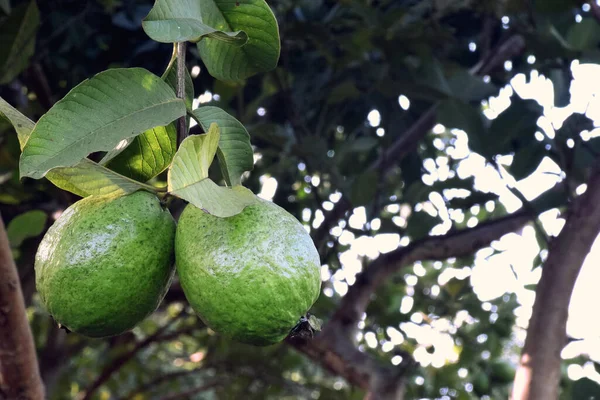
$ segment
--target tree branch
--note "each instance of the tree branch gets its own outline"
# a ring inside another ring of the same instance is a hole
[[[569,303],[576,280],[583,263],[600,231],[600,160],[592,171],[587,190],[584,194],[575,199],[568,211],[565,225],[557,238],[550,243],[548,257],[543,267],[540,281],[537,287],[535,301],[519,366],[517,370],[512,396],[513,400],[534,400],[557,399],[559,392],[561,358],[560,354],[566,342],[566,325]]]
[[[201,370],[205,368],[204,365],[203,367],[190,370],[180,370],[165,374],[154,379],[145,384],[142,385],[135,389],[134,389],[124,396],[119,399],[121,400],[133,399],[136,395],[141,394],[161,385],[166,382],[170,382],[181,377],[196,373]]]
[[[14,263],[3,221],[0,217],[0,397],[12,399],[22,398],[34,400],[42,400],[44,396],[44,387],[39,372],[34,342],[27,317],[23,296],[16,267]]]
[[[171,400],[188,399],[192,396],[217,386],[221,383],[218,379],[214,380],[197,387],[181,393],[175,394],[175,395],[163,398],[163,400]]]
[[[424,112],[420,117],[406,132],[402,133],[394,143],[374,162],[370,165],[369,170],[375,170],[386,172],[392,167],[397,164],[408,154],[414,150],[417,145],[436,123],[436,115],[437,103]],[[525,48],[525,39],[520,35],[512,35],[496,49],[489,54],[489,56],[473,67],[470,71],[473,75],[484,75],[489,73],[509,59],[510,59],[523,52]],[[331,228],[344,216],[346,212],[353,208],[351,202],[342,195],[342,197],[334,209],[325,214],[325,218],[318,230],[314,233],[313,238],[320,247],[322,241],[327,237]]]
[[[410,265],[419,260],[443,260],[448,258],[465,256],[487,246],[504,235],[517,230],[533,218],[534,214],[526,210],[491,221],[482,223],[476,227],[453,232],[440,236],[428,237],[381,256],[372,263],[358,276],[357,280],[342,299],[336,311],[319,336],[309,342],[288,338],[286,342],[322,365],[332,373],[342,376],[352,384],[367,390],[369,399],[402,399],[407,371],[413,368],[413,361],[409,354],[404,356],[401,365],[397,367],[382,364],[374,358],[356,348],[354,338],[358,322],[365,311],[374,291],[402,268]]]
[[[160,341],[170,340],[184,333],[186,331],[177,331],[170,334],[162,336],[162,335],[179,317],[183,313],[179,313],[177,316],[173,317],[170,321],[160,328],[153,334],[142,341],[138,342],[130,351],[124,354],[107,364],[98,377],[90,386],[79,398],[82,400],[90,400],[99,387],[101,386],[111,378],[113,374],[121,368],[141,350],[153,343]]]
[[[178,42],[177,45],[177,97],[185,101],[185,87],[186,67],[185,63],[186,53],[186,42]],[[178,146],[188,135],[186,119],[186,115],[185,115],[178,119],[177,126],[177,130]]]
[[[519,212],[494,220],[481,223],[476,227],[452,232],[441,236],[431,236],[414,242],[405,247],[380,256],[361,273],[354,284],[350,286],[348,292],[342,299],[333,319],[346,327],[345,329],[353,331],[368,305],[372,293],[400,269],[420,260],[444,260],[449,258],[469,255],[489,245],[492,241],[497,240],[506,234],[517,230],[532,219],[532,214],[525,212]]]

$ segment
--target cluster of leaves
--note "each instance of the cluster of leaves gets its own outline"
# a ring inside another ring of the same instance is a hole
[[[568,103],[571,60],[598,62],[598,23],[574,1],[502,2],[383,0],[374,1],[274,0],[269,3],[279,21],[282,45],[279,66],[269,74],[250,75],[275,67],[279,48],[252,41],[260,24],[245,24],[246,17],[224,23],[217,12],[201,18],[195,1],[177,1],[172,8],[144,1],[118,2],[107,0],[82,2],[15,2],[0,22],[0,37],[15,45],[0,49],[0,76],[12,84],[0,88],[0,94],[28,116],[41,116],[53,98],[70,98],[67,89],[111,66],[127,67],[118,71],[139,80],[135,90],[113,89],[112,111],[122,113],[136,109],[137,100],[160,103],[161,112],[150,112],[126,129],[100,133],[112,139],[99,147],[82,130],[68,127],[73,139],[88,138],[75,152],[58,145],[39,159],[35,151],[45,149],[43,130],[36,134],[43,147],[27,149],[27,162],[19,168],[20,144],[9,125],[0,125],[3,143],[0,152],[0,211],[12,226],[12,245],[16,249],[46,382],[55,398],[85,390],[103,373],[173,318],[182,298],[175,284],[161,310],[130,334],[110,341],[88,341],[70,334],[62,345],[56,338],[62,337],[38,306],[31,286],[31,257],[48,215],[75,200],[44,180],[19,180],[19,175],[43,176],[67,190],[82,196],[102,186],[125,192],[141,185],[170,190],[184,198],[196,198],[213,207],[204,185],[230,192],[253,162],[245,126],[252,135],[256,165],[242,183],[256,194],[269,176],[278,180],[273,200],[309,225],[324,262],[323,294],[312,311],[326,322],[340,301],[339,288],[352,284],[352,277],[340,259],[353,250],[349,238],[366,239],[383,234],[396,234],[407,242],[425,237],[440,223],[463,229],[473,217],[480,222],[507,213],[495,194],[478,191],[474,179],[458,174],[459,159],[449,155],[460,137],[452,127],[466,131],[470,148],[493,165],[505,155],[513,156],[512,164],[504,167],[517,179],[529,176],[546,156],[558,163],[574,188],[585,179],[585,169],[597,155],[597,139],[585,140],[579,133],[592,127],[586,117],[575,114],[552,139],[536,140],[537,121],[544,110],[535,102],[512,95],[510,108],[491,121],[483,115],[481,102],[496,94],[517,74],[536,70],[553,81],[556,107]],[[510,293],[485,305],[477,298],[468,279],[440,280],[441,272],[473,266],[473,256],[447,262],[423,262],[419,271],[403,271],[377,291],[361,324],[357,345],[385,363],[423,347],[423,337],[408,334],[411,325],[428,329],[445,322],[458,359],[419,368],[408,384],[408,398],[506,398],[510,385],[505,374],[496,375],[497,365],[513,367],[518,349],[514,327],[516,300]],[[363,392],[328,374],[285,345],[260,350],[223,340],[205,328],[188,309],[167,330],[121,365],[97,392],[106,397],[125,398],[140,387],[147,398],[189,392],[188,398],[212,390],[218,398],[362,398]],[[185,84],[197,93],[212,92],[212,102],[192,110],[189,92],[186,106],[174,96],[175,71],[169,68],[164,81],[159,78],[172,48],[159,42],[198,41],[187,64],[207,70]],[[385,170],[377,162],[435,104],[437,121],[447,127],[442,133],[428,133],[409,154],[386,162]],[[524,38],[524,51],[511,58],[512,69],[494,68],[484,80],[474,74],[512,34]],[[184,114],[197,121],[206,135],[191,136],[177,151],[172,121]],[[537,213],[567,205],[570,192],[560,188],[548,191],[528,205]],[[344,202],[364,208],[367,224],[350,224],[351,211],[329,221],[329,209]],[[596,384],[563,380],[563,398],[586,398],[599,390]],[[3,113],[13,122],[20,138],[28,136],[34,124],[3,106]],[[425,182],[432,162],[436,169],[447,168],[449,177]],[[77,180],[84,171],[104,171],[92,187],[83,187],[90,179]],[[438,197],[445,208],[426,213],[423,205]],[[101,84],[110,70],[86,81],[79,88]],[[58,149],[70,163],[48,164]],[[184,172],[189,158],[201,166],[191,176]],[[20,232],[18,217],[31,221],[32,231]],[[376,109],[381,121],[373,127],[365,117]],[[399,312],[405,297],[413,299],[410,313]],[[397,105],[400,93],[411,100],[407,111]],[[212,7],[235,7],[235,2],[206,1]],[[41,70],[46,74],[49,97],[35,72]],[[271,25],[260,38],[268,40],[277,25]],[[220,168],[208,167],[216,152]],[[446,214],[460,213],[463,218],[448,221]],[[242,60],[240,69],[231,69],[233,59]],[[179,171],[169,179],[167,167]],[[371,258],[360,256],[365,269]],[[216,46],[227,46],[228,51],[218,52]],[[88,134],[96,129],[89,120]],[[540,234],[540,247],[547,247]]]
[[[240,186],[241,174],[254,166],[248,131],[236,119],[220,108],[205,107],[192,110],[193,88],[187,91],[185,99],[177,98],[175,92],[191,80],[185,66],[176,72],[177,45],[174,45],[173,57],[161,78],[142,68],[123,68],[104,71],[78,85],[59,101],[35,124],[2,99],[0,110],[16,128],[22,152],[19,163],[20,177],[41,178],[45,176],[56,186],[80,196],[97,195],[120,195],[143,189],[159,191],[143,183],[155,177],[168,168],[168,193],[186,200],[209,213],[222,217],[235,215],[255,200],[251,193]],[[201,7],[198,1],[157,1],[143,22],[144,31],[154,40],[167,43],[196,42],[200,56],[214,76],[226,80],[238,80],[274,67],[279,57],[279,41],[277,25],[272,13],[264,0],[229,3],[214,2],[211,7]],[[174,121],[186,115],[186,110],[208,133],[184,139],[177,150],[177,133]],[[209,178],[209,168],[218,151],[223,179],[233,190],[220,187]],[[14,38],[14,46],[18,46],[29,32],[18,31]],[[26,12],[20,24],[27,27],[35,25]],[[99,152],[103,153],[98,163],[88,156]],[[28,9],[38,10],[33,0]],[[13,53],[8,55],[7,63],[12,64]],[[21,58],[26,61],[29,54]]]

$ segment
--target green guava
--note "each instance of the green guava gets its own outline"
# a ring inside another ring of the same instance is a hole
[[[157,308],[165,295],[174,272],[174,241],[176,225],[169,211],[162,208],[158,198],[149,192],[139,191],[132,194],[120,197],[91,196],[77,202],[65,210],[45,235],[37,251],[35,262],[36,284],[42,303],[57,322],[70,330],[89,337],[106,337],[120,334],[131,329]]]
[[[205,324],[215,331],[240,342],[262,346],[276,343],[284,339],[299,320],[315,302],[320,292],[320,261],[318,253],[310,237],[298,220],[275,204],[259,199],[257,203],[248,206],[239,214],[226,218],[219,218],[208,214],[192,205],[187,206],[179,219],[175,243],[176,264],[181,284],[187,299]]]

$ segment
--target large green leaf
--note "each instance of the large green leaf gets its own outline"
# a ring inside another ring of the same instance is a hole
[[[53,168],[64,166],[73,166],[92,152],[112,150],[120,141],[134,136],[153,127],[165,125],[185,114],[185,105],[183,100],[177,98],[169,85],[145,69],[139,68],[114,69],[103,72],[79,84],[49,110],[37,123],[23,150],[20,162],[21,176],[40,178]]]
[[[167,169],[171,162],[176,151],[177,141],[177,133],[174,123],[163,127],[157,127],[146,131],[140,135],[134,138],[133,142],[122,152],[105,166],[121,174],[142,182],[149,180]]]
[[[83,159],[76,165],[72,167],[60,167],[48,172],[46,176],[53,184],[62,189],[66,190],[83,197],[94,195],[112,194],[116,195],[129,193],[148,187],[108,169],[88,159]],[[16,131],[21,149],[24,147],[35,125],[31,120],[0,98],[0,114],[4,115],[14,127]]]
[[[153,190],[153,188],[131,179],[107,168],[86,158],[82,160],[73,167],[62,167],[56,168],[48,172],[46,176],[53,184],[62,189],[84,197],[91,195],[122,195],[132,193],[140,189]]]
[[[235,118],[220,108],[212,106],[205,106],[194,110],[193,113],[204,130],[207,131],[212,123],[216,123],[219,127],[220,131],[220,136],[217,154],[222,173],[228,185],[232,186],[239,185],[241,181],[241,176],[245,171],[249,171],[253,169],[253,150],[250,143],[250,136],[245,127]]]
[[[100,163],[128,177],[144,182],[156,176],[168,167],[176,151],[177,137],[176,123],[174,122],[166,126],[152,128],[133,138],[128,139],[106,154]],[[186,68],[185,81],[185,100],[186,108],[191,110],[194,96],[193,82],[188,70]],[[161,78],[176,92],[177,82],[177,73],[173,63]]]
[[[14,248],[19,247],[24,240],[40,235],[43,231],[46,223],[47,217],[43,211],[39,210],[31,210],[17,216],[11,220],[6,229],[10,244]]]
[[[248,41],[248,37],[245,32],[241,31],[231,32],[224,26],[213,27],[208,25],[204,22],[206,10],[204,3],[209,3],[206,1],[192,0],[156,0],[154,6],[142,22],[142,26],[147,35],[152,39],[159,42],[168,43],[172,43],[188,41],[196,42],[205,37],[228,43],[233,45],[240,46],[244,45]]]
[[[228,81],[240,81],[260,72],[268,71],[275,68],[279,59],[280,47],[279,31],[276,19],[268,5],[264,0],[201,0],[203,22],[210,26],[226,31],[244,31],[248,36],[248,42],[241,47],[208,37],[203,39],[197,44],[200,55],[210,74],[218,79]]]
[[[2,115],[12,124],[14,128],[17,133],[18,138],[21,149],[23,148],[36,124],[0,97],[0,115]]]
[[[168,189],[171,194],[185,200],[208,213],[220,217],[227,217],[239,214],[246,206],[258,201],[251,191],[239,185],[232,188],[221,187],[208,178],[209,168],[216,154],[220,135],[218,125],[213,123],[206,134],[190,136],[182,142],[174,158],[168,174]]]
[[[23,71],[28,65],[30,57],[33,55],[35,48],[35,37],[39,26],[40,20],[39,10],[34,0],[26,4],[22,4],[13,9],[10,15],[0,26],[0,85],[5,84],[11,81]]]

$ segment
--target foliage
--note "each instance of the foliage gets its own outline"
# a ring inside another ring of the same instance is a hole
[[[179,189],[178,181],[208,187],[180,196],[205,207],[230,208],[220,200],[226,196],[239,208],[244,196],[227,187],[241,184],[259,194],[271,177],[278,181],[273,200],[306,224],[322,256],[323,294],[310,312],[323,320],[324,330],[346,291],[374,261],[380,251],[357,254],[350,239],[366,242],[379,235],[396,235],[402,246],[450,229],[463,229],[508,214],[496,194],[481,191],[473,178],[458,172],[462,157],[455,152],[462,137],[468,138],[469,149],[518,180],[530,176],[547,157],[565,173],[566,181],[529,203],[514,188],[510,188],[536,216],[549,209],[564,210],[598,153],[598,139],[580,134],[594,128],[587,117],[576,113],[550,135],[536,136],[544,110],[537,102],[512,94],[510,107],[490,121],[488,97],[497,95],[518,74],[535,70],[552,81],[556,108],[568,104],[572,61],[599,62],[598,25],[590,9],[568,0],[525,2],[402,0],[271,0],[267,8],[262,0],[239,1],[240,7],[265,24],[234,18],[234,2],[207,1],[215,19],[192,18],[189,30],[206,29],[199,35],[186,35],[184,39],[200,39],[188,62],[195,95],[210,93],[208,104],[186,106],[198,123],[191,133],[213,132],[210,159],[199,174],[172,178],[173,170],[201,157],[210,135],[193,135],[175,152],[171,122],[186,112],[166,74],[173,42],[178,40],[168,14],[149,1],[90,0],[85,2],[14,0],[0,2],[0,39],[11,46],[0,48],[0,97],[32,120],[0,101],[0,110],[11,123],[0,120],[0,212],[10,229],[42,369],[51,399],[71,398],[95,388],[95,398],[162,398],[181,394],[182,398],[362,398],[365,390],[333,375],[286,344],[260,349],[225,340],[204,326],[188,307],[176,281],[160,309],[130,333],[107,340],[90,340],[58,330],[41,308],[33,287],[33,256],[47,222],[38,215],[42,210],[50,221],[79,197],[97,193],[128,193],[142,187]],[[516,366],[521,328],[515,327],[515,310],[520,306],[513,292],[482,302],[465,274],[475,264],[475,254],[440,261],[420,260],[393,275],[373,295],[356,335],[357,347],[389,366],[407,354],[438,353],[448,344],[455,357],[412,369],[407,388],[407,398],[506,398],[510,385],[505,365]],[[598,386],[586,380],[571,382],[564,374],[562,398],[581,398],[598,392]],[[64,122],[66,135],[76,145],[59,148],[47,141],[46,126]],[[416,126],[425,126],[423,135],[403,153],[394,153],[397,144],[409,139]],[[510,68],[502,61],[486,70],[516,36],[522,40],[510,48]],[[114,84],[125,73],[141,83],[129,88]],[[103,120],[81,117],[92,106]],[[73,114],[73,119],[52,118],[62,108]],[[410,107],[399,107],[399,94],[410,99]],[[545,233],[536,227],[543,255]],[[379,120],[369,124],[367,116],[376,109]],[[436,107],[431,125],[426,123],[430,107]],[[142,100],[154,109],[146,114],[139,105]],[[430,331],[438,332],[439,342],[428,341]],[[176,215],[184,202],[174,201],[171,206]],[[240,70],[232,69],[232,60],[242,60]],[[261,15],[249,12],[256,3]],[[198,2],[176,1],[181,7]],[[26,157],[19,166],[21,146]],[[225,190],[228,195],[205,195]],[[589,362],[582,358],[564,364]],[[345,203],[352,206],[336,215]]]

